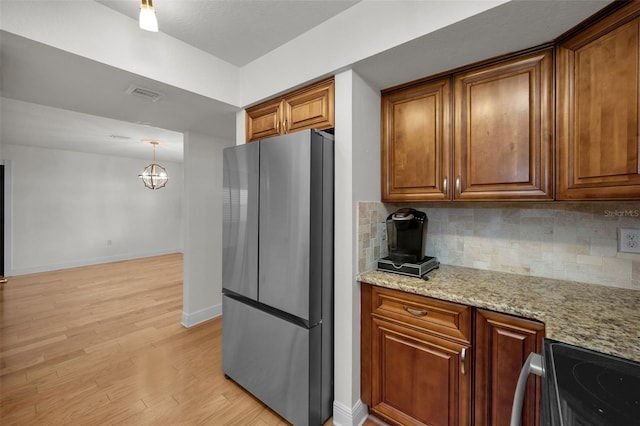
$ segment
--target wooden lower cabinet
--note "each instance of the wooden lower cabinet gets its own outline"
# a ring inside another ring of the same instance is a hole
[[[369,407],[370,413],[393,425],[508,425],[516,383],[521,368],[530,352],[541,352],[544,327],[541,323],[508,315],[361,283],[361,399]],[[539,379],[531,377],[529,381],[523,411],[523,426],[539,425]]]
[[[383,288],[362,284],[362,364],[362,399],[369,407],[371,413],[394,425],[468,425],[470,421],[472,372],[470,366],[472,357],[470,341],[467,337],[471,325],[470,308],[465,306]]]
[[[474,357],[475,378],[474,393],[474,426],[509,426],[513,398],[520,371],[528,356],[532,352],[542,353],[542,342],[545,326],[541,323],[490,311],[477,309],[475,313],[475,350]],[[540,421],[540,379],[531,374],[528,380],[523,409],[522,426],[531,426],[538,425]]]
[[[462,368],[461,353],[469,356],[470,346],[443,339],[401,324],[374,318],[373,322],[372,345],[372,399],[370,407],[371,412],[394,424],[431,425],[465,425],[469,423],[471,373]]]

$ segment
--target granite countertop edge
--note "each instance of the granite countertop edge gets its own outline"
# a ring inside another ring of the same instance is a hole
[[[380,271],[368,271],[358,275],[357,281],[384,287],[536,320],[545,323],[545,337],[640,362],[640,291],[636,290],[522,275],[441,264],[439,268],[428,273],[428,280]]]

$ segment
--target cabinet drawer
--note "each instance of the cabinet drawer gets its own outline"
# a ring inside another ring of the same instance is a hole
[[[470,342],[471,336],[471,308],[463,305],[434,299],[427,297],[379,287],[373,287],[372,296],[372,314],[423,329],[429,332],[453,338],[466,342]]]

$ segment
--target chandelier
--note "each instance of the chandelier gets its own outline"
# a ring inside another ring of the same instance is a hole
[[[153,147],[153,152],[152,163],[146,167],[142,173],[137,176],[142,179],[145,186],[150,189],[159,189],[165,186],[168,180],[168,175],[165,168],[156,163],[155,158],[155,149],[159,142],[154,140],[145,140],[144,142],[150,143]]]

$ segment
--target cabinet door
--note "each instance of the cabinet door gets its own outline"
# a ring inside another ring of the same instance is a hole
[[[477,309],[476,314],[475,375],[474,418],[476,426],[494,426],[509,425],[514,394],[520,371],[530,352],[541,352],[544,326],[540,323],[503,314]],[[539,412],[540,378],[530,375],[527,385],[523,409],[522,426],[539,425]]]
[[[462,73],[454,76],[454,108],[455,114],[454,151],[455,199],[463,200],[538,199],[553,199],[553,51],[548,49]]]
[[[557,198],[562,200],[595,199],[640,199],[639,111],[640,47],[640,18],[640,3],[633,3],[590,27],[560,45],[557,52],[558,70],[558,183]]]
[[[284,109],[283,130],[284,133],[294,132],[312,128],[319,129],[325,129],[334,127],[334,79],[329,80],[313,86],[307,90],[295,95],[286,97],[283,105]]]
[[[471,405],[470,391],[471,375],[466,363],[470,360],[470,347],[444,339],[378,318],[372,318],[372,377],[371,412],[393,423],[402,424],[440,426],[468,425]]]
[[[283,103],[281,100],[277,100],[266,104],[261,104],[255,107],[246,110],[246,140],[249,142],[267,138],[279,135],[282,131],[281,127]]]
[[[411,201],[450,200],[450,131],[450,80],[447,78],[419,86],[382,95],[382,165],[382,201]]]

